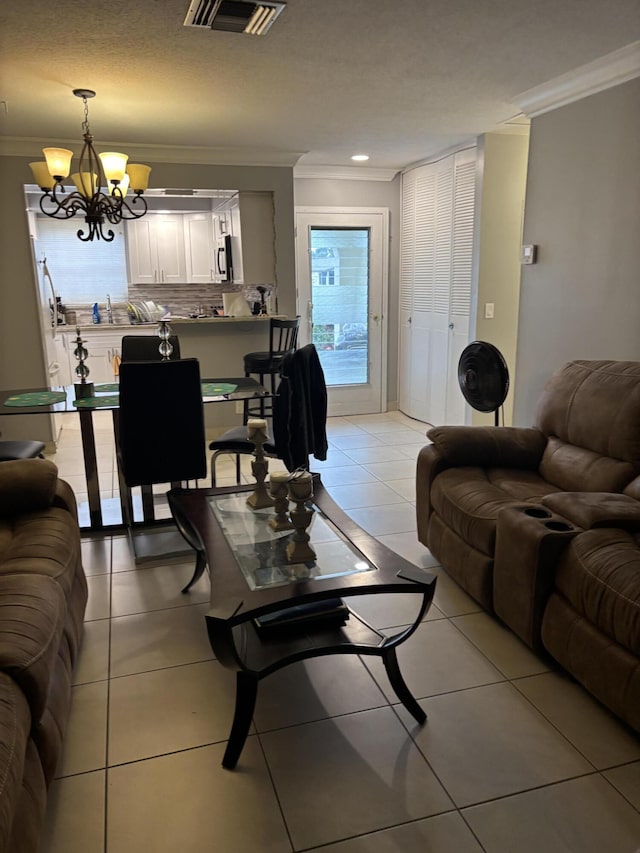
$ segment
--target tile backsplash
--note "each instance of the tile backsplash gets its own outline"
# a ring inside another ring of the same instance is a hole
[[[250,303],[260,302],[260,294],[257,289],[257,285],[241,285],[228,283],[212,284],[152,285],[130,285],[128,292],[130,302],[152,301],[164,307],[168,307],[171,313],[186,316],[192,313],[198,313],[198,309],[203,308],[205,314],[211,314],[213,308],[222,307],[223,302],[222,293],[241,292]],[[92,323],[92,304],[70,304],[66,306],[68,311],[75,312],[74,325],[87,325]],[[126,303],[112,301],[113,322],[117,324],[125,324],[129,322]],[[265,285],[267,289],[267,302],[269,313],[278,313],[276,288],[272,285]],[[107,323],[106,302],[98,302],[99,310],[103,324]]]

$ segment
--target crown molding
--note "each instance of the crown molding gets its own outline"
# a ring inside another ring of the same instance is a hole
[[[349,166],[295,165],[294,170],[294,179],[301,178],[307,179],[340,180],[381,181],[392,181],[400,169],[394,168],[385,168],[361,166]]]
[[[473,141],[468,141],[451,146],[435,154],[410,164],[402,169],[403,175],[414,169],[440,161],[450,156],[463,151],[472,150],[477,148],[478,138],[474,137]]]
[[[545,83],[515,96],[513,102],[527,117],[534,117],[576,101],[588,96],[623,83],[640,76],[640,40],[617,50]]]
[[[100,140],[98,148],[108,150],[124,149],[128,153],[130,161],[134,159],[149,163],[255,166],[260,167],[293,167],[304,152],[266,151],[262,149],[183,146],[169,146],[149,144],[135,144]],[[5,137],[0,139],[0,156],[26,156],[42,159],[42,146],[52,145],[70,148],[79,152],[81,140],[41,139],[31,138]]]

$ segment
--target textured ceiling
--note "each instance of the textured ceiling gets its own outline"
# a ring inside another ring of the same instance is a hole
[[[156,147],[158,160],[168,147],[192,162],[225,162],[351,165],[350,154],[364,151],[371,156],[368,166],[398,169],[493,129],[519,112],[512,102],[515,95],[640,39],[640,0],[399,0],[291,0],[265,38],[182,27],[189,0],[47,0],[4,2],[0,11],[0,98],[7,106],[0,110],[0,135],[37,152],[36,140],[78,142],[83,104],[71,95],[73,87],[95,88],[98,97],[90,103],[91,126],[99,148],[103,142]]]

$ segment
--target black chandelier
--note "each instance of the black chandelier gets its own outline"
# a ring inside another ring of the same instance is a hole
[[[88,89],[74,89],[73,94],[84,101],[84,120],[82,124],[84,143],[80,156],[78,172],[70,175],[77,190],[67,195],[62,182],[70,174],[73,151],[53,147],[43,149],[46,160],[29,164],[36,182],[44,194],[40,199],[40,209],[47,216],[58,219],[70,219],[79,213],[84,215],[89,230],[78,229],[77,237],[84,242],[100,239],[109,242],[114,239],[114,231],[110,228],[105,229],[105,222],[115,226],[125,219],[139,219],[147,213],[147,202],[141,197],[148,184],[151,167],[141,164],[127,164],[128,156],[117,152],[96,153],[89,124],[87,99],[94,97],[96,93]],[[125,200],[129,187],[136,193],[130,204]]]

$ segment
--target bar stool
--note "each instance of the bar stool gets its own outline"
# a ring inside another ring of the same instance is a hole
[[[297,343],[300,315],[293,319],[284,319],[270,318],[269,351],[250,352],[244,355],[244,372],[246,377],[256,373],[259,377],[260,384],[264,385],[264,376],[270,376],[270,392],[273,397],[276,392],[276,379],[279,375],[281,365],[285,356],[295,351]],[[244,421],[245,425],[249,416],[272,416],[273,405],[266,412],[264,398],[261,398],[258,406],[251,406],[247,400],[244,406]]]
[[[0,442],[0,462],[7,461],[40,457],[45,458],[43,453],[45,446],[43,442],[32,440],[12,441],[6,440]]]

